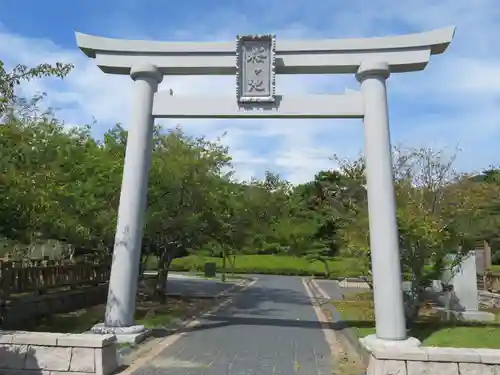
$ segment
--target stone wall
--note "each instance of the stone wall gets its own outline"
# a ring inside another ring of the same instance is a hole
[[[496,375],[500,374],[500,350],[486,349],[449,348],[404,346],[399,347],[395,346],[388,348],[377,348],[372,351],[370,357],[367,375],[426,375]]]
[[[18,375],[57,375],[61,374],[70,375],[108,375],[115,371],[118,366],[117,362],[116,339],[115,335],[75,334],[49,333],[42,332],[0,331],[0,374]]]

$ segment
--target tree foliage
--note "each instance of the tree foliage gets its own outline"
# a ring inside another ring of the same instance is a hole
[[[188,136],[179,128],[167,130],[155,126],[142,253],[142,266],[151,258],[158,260],[159,274],[156,287],[159,297],[164,295],[169,266],[174,258],[193,253],[220,256],[233,270],[239,254],[273,254],[302,257],[325,263],[325,275],[329,274],[327,261],[336,256],[348,257],[364,268],[367,279],[370,275],[370,249],[364,159],[360,157],[350,160],[334,156],[337,170],[319,171],[313,180],[295,186],[269,171],[262,180],[239,181],[235,178],[229,151],[221,142]],[[68,128],[55,114],[39,108],[43,95],[28,100],[17,96],[16,88],[21,82],[46,76],[65,77],[72,65],[57,64],[53,66],[45,64],[32,68],[17,66],[9,73],[0,62],[1,125],[0,130],[0,235],[10,243],[31,244],[55,239],[71,248],[91,248],[103,257],[109,256],[113,247],[127,130],[117,124],[99,139],[92,135],[92,125]],[[500,171],[492,167],[477,175],[461,175],[453,169],[454,155],[448,157],[440,150],[395,148],[394,153],[394,172],[402,267],[404,274],[412,280],[413,296],[408,302],[408,315],[410,320],[420,306],[422,289],[443,270],[445,254],[454,253],[458,262],[475,240],[484,239],[498,247],[500,215]]]
[[[403,272],[411,282],[411,291],[405,295],[407,319],[411,322],[416,316],[423,302],[424,290],[433,280],[440,279],[444,269],[458,265],[475,245],[475,239],[481,237],[476,223],[481,217],[484,206],[490,207],[485,198],[494,191],[493,187],[472,180],[471,176],[461,175],[452,168],[456,154],[447,157],[444,151],[435,151],[431,149],[394,148],[394,172],[401,264]],[[366,273],[370,272],[370,249],[369,245],[368,206],[363,202],[360,208],[349,211],[356,216],[350,220],[343,233],[346,254],[355,257],[365,266]],[[344,169],[355,171],[359,169],[359,163],[343,165]],[[453,254],[454,258],[453,264],[449,264],[446,260],[448,254]]]

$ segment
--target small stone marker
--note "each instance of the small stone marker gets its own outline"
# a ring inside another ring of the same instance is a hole
[[[476,273],[478,275],[484,275],[484,274],[486,270],[486,257],[485,250],[483,249],[476,249],[475,252]]]
[[[442,279],[444,284],[452,285],[454,298],[452,300],[450,306],[451,311],[458,319],[478,321],[490,321],[494,319],[494,314],[484,311],[479,311],[479,298],[477,284],[476,251],[470,251],[462,260],[461,264],[455,266],[452,270],[448,270],[443,273]],[[451,255],[446,258],[452,263],[452,259],[454,259],[454,255]]]

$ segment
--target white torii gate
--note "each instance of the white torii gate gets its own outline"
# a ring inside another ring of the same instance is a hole
[[[433,54],[442,54],[454,37],[455,26],[422,33],[387,37],[351,39],[285,41],[277,40],[271,35],[238,37],[237,42],[164,42],[111,39],[76,33],[77,45],[89,57],[95,59],[97,65],[104,73],[130,75],[135,82],[133,103],[127,143],[105,322],[94,328],[96,332],[108,331],[118,334],[140,334],[145,328],[134,324],[134,315],[148,177],[152,149],[151,145],[153,118],[363,118],[370,232],[376,325],[376,335],[372,339],[380,343],[419,343],[407,337],[403,308],[400,260],[387,104],[386,81],[390,74],[423,70]],[[354,73],[361,86],[360,92],[347,91],[343,94],[288,96],[274,95],[274,74],[341,74]],[[200,97],[177,97],[168,92],[157,92],[158,85],[166,75],[237,75],[237,96],[218,97],[216,91]],[[250,63],[263,63],[256,68]]]

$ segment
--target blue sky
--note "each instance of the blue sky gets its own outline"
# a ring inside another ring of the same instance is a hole
[[[157,1],[149,0],[74,0],[64,1],[30,2],[29,8],[23,2],[3,1],[0,22],[0,57],[9,65],[20,63],[29,65],[59,61],[75,63],[75,69],[65,81],[47,80],[34,81],[21,87],[26,96],[41,91],[49,93],[46,104],[57,109],[58,116],[70,125],[91,123],[95,117],[94,133],[98,136],[115,123],[120,122],[127,126],[131,81],[129,77],[104,75],[75,45],[74,31],[115,38],[166,40],[234,40],[236,34],[274,32],[281,39],[300,39],[368,37],[420,32],[450,25],[457,25],[456,37],[445,54],[433,57],[426,70],[416,73],[391,75],[388,83],[392,143],[418,147],[446,148],[451,154],[457,146],[461,149],[455,166],[462,171],[479,170],[500,162],[498,143],[500,136],[500,52],[498,37],[500,33],[500,2],[496,0],[351,0],[347,1],[333,0],[312,1],[212,0]],[[266,170],[271,170],[294,182],[304,182],[321,169],[336,168],[330,156],[353,157],[362,151],[363,141],[361,120],[183,120],[163,122],[168,127],[179,124],[189,133],[215,139],[225,133],[222,142],[229,146],[238,176],[244,180],[252,176],[262,177]],[[281,94],[296,93],[332,93],[359,88],[353,76],[307,76],[277,77],[277,92]],[[173,89],[176,95],[200,94],[213,91],[214,84],[221,93],[233,93],[234,77],[165,77],[159,90]]]

